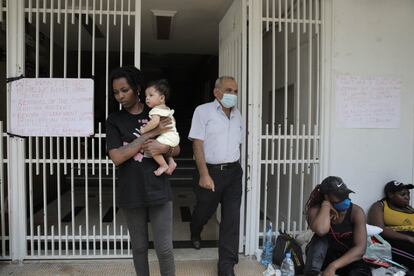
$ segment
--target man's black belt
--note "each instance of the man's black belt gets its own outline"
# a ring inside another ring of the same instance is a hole
[[[208,164],[207,162],[207,166],[209,169],[224,170],[230,169],[241,165],[240,164],[237,160],[236,162],[227,163],[215,164]]]

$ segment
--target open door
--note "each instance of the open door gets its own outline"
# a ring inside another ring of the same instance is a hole
[[[219,67],[220,75],[226,74],[235,76],[239,84],[241,100],[239,104],[244,119],[246,133],[242,153],[242,162],[245,174],[244,205],[242,209],[242,226],[241,239],[244,235],[244,253],[248,255],[259,254],[259,246],[268,222],[272,222],[275,229],[293,233],[305,230],[307,226],[303,214],[304,205],[319,176],[320,158],[320,87],[321,54],[322,50],[320,40],[322,22],[321,18],[323,1],[281,1],[277,2],[257,0],[235,0],[220,24]]]
[[[235,78],[238,84],[239,92],[239,96],[238,107],[241,112],[243,120],[243,124],[246,131],[247,121],[247,101],[246,78],[246,55],[247,51],[246,34],[247,25],[246,14],[246,0],[234,0],[232,4],[220,22],[219,27],[219,76],[227,75]],[[245,220],[245,201],[246,181],[243,181],[242,205],[240,211],[240,231],[239,252],[244,252],[244,245],[246,229]],[[244,173],[245,171],[244,179],[246,179],[246,172],[247,168],[246,159],[246,149],[247,141],[246,134],[243,140],[241,151],[241,163]],[[217,212],[218,216],[221,212]]]

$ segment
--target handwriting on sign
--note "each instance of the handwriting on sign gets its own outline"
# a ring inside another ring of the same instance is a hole
[[[336,121],[338,127],[351,128],[398,128],[400,125],[400,104],[401,80],[398,78],[372,77],[366,77],[347,75],[339,75],[336,79]]]
[[[11,83],[11,107],[11,132],[23,136],[88,136],[94,133],[93,128],[94,113],[93,112],[93,104],[94,98],[93,81],[90,79],[44,79],[42,78],[34,79],[26,78]]]

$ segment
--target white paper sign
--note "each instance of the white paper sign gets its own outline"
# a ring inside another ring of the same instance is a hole
[[[91,136],[94,132],[94,111],[93,107],[94,97],[93,80],[87,79],[39,78],[33,79],[27,78],[11,82],[10,89],[10,133],[24,136]]]
[[[339,75],[336,79],[336,123],[337,127],[346,128],[400,128],[400,102],[401,80],[397,78],[371,77],[366,77],[346,75]]]

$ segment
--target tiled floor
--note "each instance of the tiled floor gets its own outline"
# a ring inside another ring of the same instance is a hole
[[[34,240],[44,233],[45,219],[46,218],[49,235],[53,224],[55,231],[60,223],[64,231],[66,225],[70,236],[72,232],[72,218],[75,225],[75,234],[85,235],[87,227],[90,235],[95,225],[98,238],[101,224],[104,237],[108,236],[106,231],[112,235],[114,226],[119,236],[121,229],[119,225],[123,225],[122,232],[126,234],[125,222],[121,213],[113,207],[113,186],[102,186],[101,205],[99,203],[99,189],[95,186],[88,187],[88,202],[86,206],[85,187],[75,186],[73,193],[69,191],[63,194],[61,198],[61,220],[58,219],[58,204],[56,199],[48,203],[45,211],[43,205],[35,210],[33,218]],[[192,211],[195,205],[195,196],[190,185],[178,185],[173,187],[173,215],[174,219],[173,226],[174,256],[175,255],[177,276],[192,276],[217,275],[217,264],[218,254],[217,243],[219,229],[215,214],[210,220],[202,232],[203,248],[199,250],[191,249],[189,226]],[[112,276],[119,275],[135,275],[131,259],[84,260],[48,260],[38,261],[34,260],[26,261],[22,264],[0,263],[0,275],[39,275],[43,276],[50,275],[108,275]],[[248,276],[261,275],[264,270],[257,262],[241,255],[240,262],[235,269],[237,276]],[[149,255],[151,275],[159,275],[157,259],[154,250],[150,250]],[[72,216],[71,203],[74,207],[74,219]],[[45,252],[39,249],[41,259]],[[148,234],[152,240],[151,229]],[[33,257],[38,253],[35,249]],[[78,225],[82,225],[81,230]]]
[[[173,187],[173,193],[174,197],[173,202],[173,241],[189,241],[190,237],[189,229],[189,225],[191,218],[191,213],[195,204],[195,196],[191,187]],[[103,187],[102,196],[102,220],[103,234],[106,235],[106,230],[108,225],[112,234],[114,222],[115,223],[118,234],[120,230],[120,225],[123,225],[123,231],[126,236],[126,228],[124,219],[121,213],[116,209],[114,221],[113,210],[112,187]],[[88,192],[88,219],[89,233],[92,233],[92,227],[95,226],[99,236],[99,227],[100,223],[99,216],[99,196],[97,188],[91,187]],[[75,229],[78,233],[79,225],[82,225],[82,235],[86,234],[85,225],[86,216],[85,199],[85,190],[81,188],[76,188],[74,193],[75,211],[74,213]],[[68,233],[70,236],[72,231],[71,198],[71,194],[69,190],[61,198],[62,205],[61,210],[61,224],[63,230],[68,224]],[[214,215],[204,228],[202,235],[202,240],[218,240],[218,224]],[[47,205],[47,221],[49,230],[54,225],[54,229],[58,229],[57,199]],[[39,209],[34,215],[34,235],[38,234],[36,231],[38,227],[43,234],[44,218],[44,209]],[[152,240],[152,231],[149,231],[150,240]]]
[[[27,262],[20,264],[0,263],[0,275],[25,275],[29,276],[70,275],[94,275],[99,276],[108,275],[112,276],[123,275],[135,275],[134,269],[131,260],[115,260],[95,261],[81,261],[31,262]],[[216,266],[217,268],[217,260],[196,260],[188,261],[182,260],[176,262],[176,276],[213,276],[217,275]],[[241,256],[239,264],[235,268],[235,272],[237,276],[258,276],[262,275],[264,268],[254,260]],[[150,272],[151,276],[156,276],[160,275],[157,261],[150,261]]]

